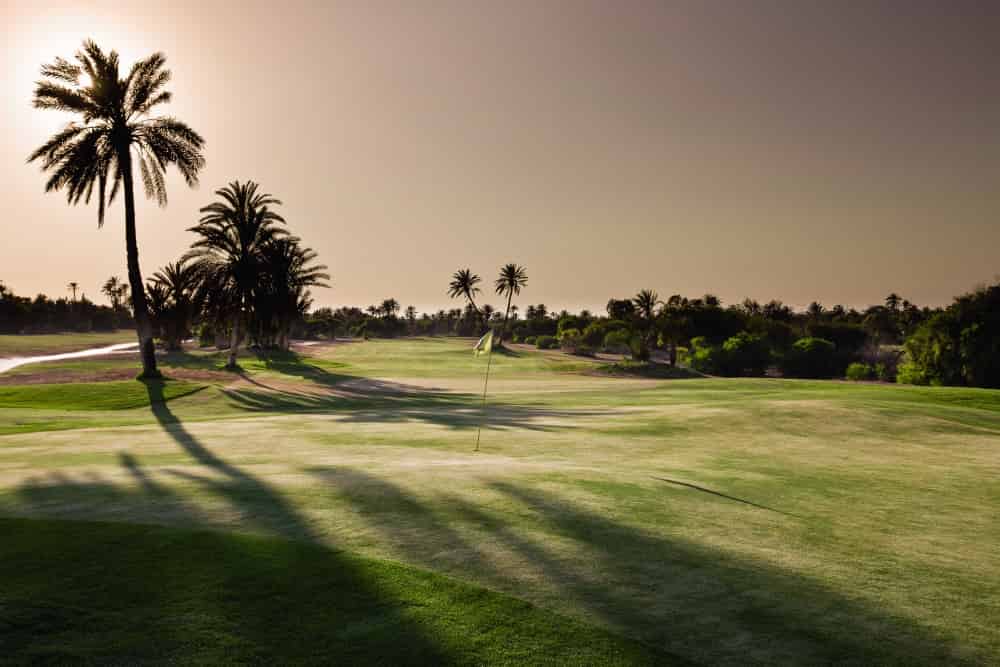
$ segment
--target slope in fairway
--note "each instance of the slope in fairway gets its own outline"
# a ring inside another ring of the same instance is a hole
[[[43,404],[45,364],[34,370],[33,385],[5,385],[10,401],[0,412],[0,487],[0,511],[8,515],[227,529],[302,540],[375,558],[386,558],[481,585],[643,642],[669,655],[704,663],[982,664],[1000,662],[1000,486],[1000,392],[747,379],[648,380],[593,374],[594,361],[519,348],[496,357],[482,453],[473,453],[483,366],[470,352],[471,341],[435,339],[364,342],[309,348],[296,355],[244,359],[242,376],[214,375],[217,360],[189,355],[164,364],[167,372],[204,371],[195,394],[142,387],[147,399],[126,410],[86,405],[86,393]],[[72,368],[95,379],[122,361],[94,360]],[[109,406],[135,397],[100,381]]]

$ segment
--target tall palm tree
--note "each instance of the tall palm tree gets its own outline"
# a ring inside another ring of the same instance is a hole
[[[79,282],[72,281],[67,284],[67,289],[71,291],[72,295],[72,301],[76,303],[77,297],[77,291],[79,287]]]
[[[113,202],[119,190],[123,191],[128,275],[143,367],[143,377],[158,377],[152,331],[146,305],[144,286],[139,264],[136,234],[133,163],[137,162],[147,197],[164,207],[167,202],[164,174],[168,165],[175,164],[189,186],[196,185],[199,170],[204,166],[202,137],[184,123],[171,117],[152,117],[148,115],[155,106],[171,101],[171,94],[164,89],[171,76],[161,52],[135,63],[125,78],[120,77],[118,55],[115,51],[105,52],[89,39],[76,55],[76,63],[60,58],[43,67],[34,95],[34,107],[73,113],[80,116],[80,121],[70,123],[29,156],[29,163],[40,159],[43,171],[51,172],[45,191],[65,190],[69,203],[89,202],[96,186],[99,226],[103,225],[107,203]]]
[[[246,317],[252,292],[257,284],[262,262],[261,252],[266,244],[288,233],[278,225],[284,224],[284,219],[269,207],[282,204],[270,194],[259,192],[259,185],[251,180],[244,183],[235,181],[215,193],[220,200],[201,208],[202,217],[197,225],[188,229],[200,237],[186,256],[195,261],[207,292],[206,297],[221,315],[228,315],[231,321],[231,339],[227,368],[237,368],[237,356],[241,335],[240,325]]]
[[[500,296],[506,295],[507,300],[504,318],[499,340],[499,344],[503,344],[503,337],[506,330],[511,306],[511,300],[513,295],[520,294],[521,289],[526,286],[528,278],[525,267],[510,263],[501,268],[499,275],[495,282],[495,292]]]
[[[481,282],[481,278],[477,275],[471,272],[471,269],[467,268],[455,272],[449,285],[449,296],[452,298],[463,296],[473,307],[479,313],[479,308],[475,305],[474,297],[482,291],[476,286]]]

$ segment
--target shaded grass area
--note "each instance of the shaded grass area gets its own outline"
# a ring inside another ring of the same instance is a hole
[[[664,363],[623,360],[618,362],[603,364],[594,369],[595,373],[612,376],[638,377],[660,379],[682,379],[701,378],[705,376],[690,369],[681,367],[672,367]]]
[[[73,662],[289,663],[440,664],[518,664],[525,661],[567,664],[685,664],[669,655],[542,610],[524,602],[434,574],[390,562],[361,558],[316,545],[280,539],[106,523],[0,519],[0,633],[1,661],[58,663]]]
[[[51,384],[0,386],[0,407],[69,410],[125,410],[150,405],[150,397],[145,383],[133,380],[96,383]],[[204,389],[206,385],[182,381],[154,381],[159,400],[169,400],[189,395]]]

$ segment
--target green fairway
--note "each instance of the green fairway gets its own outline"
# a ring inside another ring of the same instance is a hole
[[[0,334],[0,358],[9,357],[48,355],[102,347],[114,344],[136,342],[135,330],[120,330],[111,332],[69,333],[63,334],[15,335]]]
[[[77,361],[18,368],[0,385],[0,513],[29,520],[0,523],[3,533],[17,536],[0,546],[0,647],[12,646],[26,659],[137,659],[163,655],[188,660],[342,657],[342,661],[519,662],[530,656],[561,662],[692,662],[714,664],[990,664],[1000,660],[1000,391],[766,379],[659,379],[604,370],[597,361],[519,347],[494,357],[482,451],[473,453],[485,364],[463,338],[321,344],[287,354],[242,357],[240,374],[220,371],[224,357],[203,351],[165,357],[166,383],[139,384],[133,357]],[[116,639],[112,646],[89,638],[68,610],[77,610]],[[147,632],[160,637],[160,649],[137,640]],[[257,536],[187,532],[207,528]],[[169,531],[123,524],[171,526]],[[117,522],[96,525],[51,520]]]

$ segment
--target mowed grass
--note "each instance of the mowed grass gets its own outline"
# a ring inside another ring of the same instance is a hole
[[[613,632],[663,652],[639,658],[653,662],[680,659],[709,664],[987,664],[1000,662],[1000,484],[1000,392],[760,379],[656,379],[607,376],[594,361],[523,349],[495,357],[481,452],[474,451],[485,360],[471,356],[471,340],[430,339],[338,344],[242,361],[243,373],[190,382],[201,390],[172,396],[138,383],[147,401],[125,410],[85,406],[91,387],[44,405],[10,407],[0,398],[0,427],[17,420],[21,432],[0,437],[0,511],[12,516],[161,524],[184,530],[210,527],[308,543],[351,558],[386,559],[497,591],[588,624],[586,632]],[[169,373],[217,363],[210,357],[164,364]],[[431,646],[451,646],[444,629],[425,632]],[[89,377],[122,361],[84,361]],[[125,397],[136,390],[107,383],[104,390]],[[42,385],[6,386],[12,398]]]
[[[119,343],[136,342],[135,330],[119,330],[111,332],[102,332],[59,334],[17,335],[0,334],[0,358],[43,355],[62,353],[107,346]]]
[[[552,663],[641,665],[656,662],[684,664],[640,644],[539,609],[521,601],[411,567],[344,554],[318,545],[270,538],[98,523],[0,519],[0,579],[4,584],[0,605],[0,662],[68,663],[313,664],[336,662],[420,665],[433,664],[522,664],[527,660]]]

